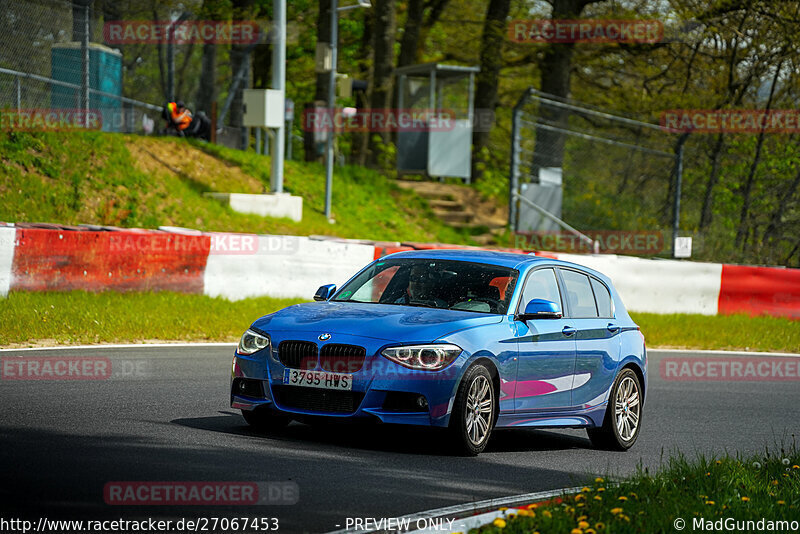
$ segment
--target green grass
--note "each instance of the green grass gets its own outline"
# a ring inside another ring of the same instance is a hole
[[[786,318],[764,316],[732,315],[712,316],[688,314],[675,314],[663,315],[648,313],[631,313],[632,318],[641,328],[648,347],[657,347],[786,352],[800,352],[800,322]]]
[[[0,333],[0,346],[29,344],[42,341],[61,344],[132,342],[148,340],[215,341],[237,341],[244,330],[258,317],[302,301],[298,299],[251,298],[233,303],[221,298],[165,292],[155,293],[92,293],[75,291],[59,293],[11,292],[7,299],[0,299],[0,315],[2,322]]]
[[[304,198],[303,220],[299,222],[236,213],[221,203],[203,196],[205,192],[237,192],[260,193],[269,190],[270,161],[267,157],[214,145],[172,138],[156,138],[94,132],[0,132],[0,220],[8,222],[45,222],[67,224],[86,223],[127,227],[155,228],[161,225],[181,226],[206,231],[218,231],[304,235],[314,234],[377,240],[471,243],[471,236],[444,224],[433,216],[428,204],[415,193],[401,189],[389,178],[375,171],[354,166],[337,167],[334,174],[333,207],[334,225],[324,217],[325,173],[321,164],[287,161],[285,167],[285,190]]]
[[[683,530],[687,532],[703,531],[694,525],[695,520],[716,521],[732,518],[737,521],[758,521],[763,518],[774,521],[797,521],[800,515],[800,453],[793,443],[790,451],[767,451],[764,456],[707,458],[702,456],[690,461],[681,454],[671,457],[655,476],[641,468],[630,478],[614,483],[598,478],[578,494],[517,510],[507,510],[504,519],[471,531],[470,534],[485,533],[520,534],[560,532],[575,534],[679,532],[674,523],[680,518],[685,522]],[[747,531],[734,528],[732,532]]]
[[[75,291],[46,293],[11,292],[7,299],[0,299],[0,316],[4,325],[0,332],[0,345],[32,343],[44,340],[66,344],[119,342],[153,340],[234,341],[245,327],[257,317],[298,302],[303,299],[276,299],[267,297],[247,299],[233,303],[223,299],[169,292],[149,293],[119,293],[111,292],[93,293]],[[780,318],[764,317],[633,314],[635,320],[642,328],[649,348],[678,347],[693,349],[741,349],[753,351],[773,351],[800,352],[800,332],[796,322]]]

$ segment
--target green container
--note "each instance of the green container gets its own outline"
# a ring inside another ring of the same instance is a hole
[[[89,43],[89,78],[90,88],[112,95],[122,96],[122,53],[97,43]],[[78,42],[53,44],[51,52],[51,79],[81,86],[83,76],[81,46]],[[124,130],[123,110],[121,101],[113,97],[90,93],[89,108],[102,114],[102,131],[117,132]],[[81,109],[80,90],[53,84],[51,90],[51,107],[57,109]]]

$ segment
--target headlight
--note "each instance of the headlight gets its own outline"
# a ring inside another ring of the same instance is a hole
[[[242,335],[237,349],[237,353],[243,355],[250,355],[269,346],[270,342],[270,338],[249,329]]]
[[[385,357],[407,368],[423,370],[439,370],[450,364],[462,351],[461,347],[451,344],[429,344],[427,345],[416,345],[393,347],[386,348],[380,353]]]

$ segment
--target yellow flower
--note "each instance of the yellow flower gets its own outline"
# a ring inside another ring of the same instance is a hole
[[[708,500],[704,503],[707,505],[714,505],[715,503],[716,502],[712,500]]]
[[[581,491],[584,492],[590,492],[592,491],[591,488],[587,487],[583,487]]]
[[[506,521],[500,518],[498,518],[493,521],[493,525],[499,528],[505,528],[506,524]]]
[[[526,507],[530,510],[536,509],[538,506],[538,504],[534,503],[529,505]]]
[[[582,515],[577,518],[577,521],[584,521],[588,518],[587,517],[586,515]]]
[[[716,463],[717,465],[721,465],[723,463],[719,460],[717,460]]]
[[[585,530],[585,534],[596,534],[596,531],[593,529],[589,528]]]
[[[776,502],[778,503],[776,504],[781,505],[785,505],[785,501],[781,500],[780,500]]]
[[[532,513],[525,509],[520,509],[519,511],[518,509],[517,515],[521,517],[530,517]]]
[[[515,518],[517,516],[513,513],[509,514],[508,514],[507,518],[510,520]]]
[[[552,513],[548,510],[544,510],[542,513],[543,516],[548,518],[552,518]]]
[[[572,529],[570,534],[583,534],[583,532],[582,530],[578,528],[573,528],[575,529]]]
[[[773,480],[770,482],[773,486],[777,486],[778,485],[778,481],[776,480]]]
[[[793,464],[792,469],[800,469],[800,465],[794,465]]]
[[[626,501],[629,499],[625,496],[621,496],[617,499],[619,500],[622,501]]]
[[[602,501],[602,497],[598,495],[596,495],[595,497],[594,495],[594,500],[601,501]]]
[[[618,507],[610,510],[610,513],[611,511],[612,515],[616,515],[622,512],[623,510],[622,508]]]
[[[618,518],[627,522],[630,522],[630,518],[627,516],[623,514],[620,514],[618,517]]]
[[[582,529],[586,529],[589,527],[589,523],[585,521],[580,521],[578,524],[578,528]]]
[[[597,492],[604,492],[605,490],[605,488],[601,487],[597,489]]]
[[[600,477],[598,477],[595,479],[595,483],[603,483],[604,481],[604,479]]]
[[[742,496],[741,499],[743,502],[747,502],[750,501],[750,498],[746,496]]]
[[[605,529],[605,524],[601,522],[597,522],[599,523],[596,523],[595,527],[597,531],[600,531]]]
[[[630,496],[638,500],[638,495],[636,493],[632,492],[631,491]]]
[[[708,472],[707,471],[706,476],[711,476],[711,472]]]
[[[585,503],[581,502],[576,505],[577,507],[581,508],[585,506]]]
[[[585,495],[581,494],[577,494],[574,499],[575,501],[579,501],[583,499],[585,499]]]
[[[501,507],[500,506],[499,511],[505,511],[509,509],[506,507]]]

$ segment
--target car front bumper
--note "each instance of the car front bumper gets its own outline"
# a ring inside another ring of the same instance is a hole
[[[373,419],[386,423],[419,425],[443,427],[447,426],[461,367],[467,358],[464,353],[442,371],[423,371],[408,369],[379,355],[382,348],[390,344],[385,341],[355,336],[337,335],[337,342],[365,347],[367,355],[363,366],[352,374],[352,391],[288,385],[284,383],[284,370],[288,368],[280,361],[277,346],[285,339],[317,342],[313,335],[293,332],[280,336],[273,334],[270,346],[251,355],[234,354],[232,365],[230,400],[232,408],[251,410],[262,407],[299,418],[310,416],[355,420]],[[308,366],[316,370],[324,370],[317,366]]]

